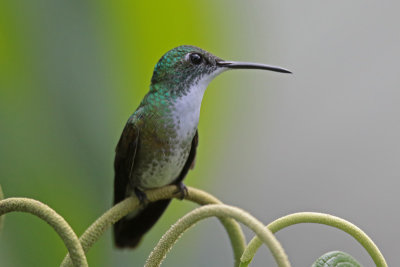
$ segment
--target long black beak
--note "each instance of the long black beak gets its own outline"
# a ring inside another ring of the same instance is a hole
[[[216,62],[217,66],[235,69],[260,69],[267,70],[284,73],[292,73],[292,72],[286,69],[280,67],[262,64],[256,63],[246,62],[226,61],[220,60]]]

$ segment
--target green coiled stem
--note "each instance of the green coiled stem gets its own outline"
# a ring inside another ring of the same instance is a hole
[[[370,238],[359,228],[353,224],[345,220],[338,217],[322,213],[306,212],[302,212],[300,213],[296,213],[282,217],[269,224],[267,227],[269,229],[274,233],[284,228],[295,224],[304,223],[315,223],[328,225],[342,230],[354,237],[367,251],[377,266],[383,267],[387,267],[387,263],[378,248]],[[247,246],[241,258],[241,266],[248,266],[258,249],[262,244],[258,237],[254,237]]]
[[[93,245],[109,227],[120,219],[134,210],[138,207],[139,203],[138,199],[135,197],[130,197],[119,203],[111,208],[95,221],[82,235],[79,239],[85,252],[87,252]],[[229,235],[233,249],[236,267],[240,264],[240,258],[244,250],[246,243],[242,230],[239,225],[235,220],[227,218],[220,218],[221,221]],[[195,202],[201,205],[220,203],[220,201],[211,195],[201,190],[190,187],[188,187],[188,193],[185,199]],[[174,197],[180,197],[177,193],[177,186],[167,186],[159,189],[151,190],[145,192],[148,200],[152,202],[163,199],[168,199]],[[69,266],[71,262],[68,254],[62,262],[61,266]]]
[[[248,213],[238,208],[221,204],[215,204],[211,205],[208,205],[195,209],[184,216],[167,231],[160,240],[150,255],[144,267],[159,267],[168,252],[184,232],[199,221],[209,217],[215,216],[220,218],[227,217],[233,218],[247,226],[254,231],[262,242],[266,244],[271,251],[279,267],[289,267],[290,265],[288,258],[280,244],[272,233],[263,224]]]
[[[4,216],[0,216],[0,233],[1,235],[3,224],[4,224],[4,220],[5,216],[3,215]],[[0,201],[4,199],[4,193],[3,193],[1,185],[0,186]]]
[[[8,198],[0,201],[0,216],[1,216],[9,212],[14,212],[16,211],[30,213],[40,218],[45,221],[51,226],[52,226],[61,238],[66,246],[71,256],[72,262],[75,266],[83,267],[88,266],[87,260],[85,254],[77,236],[68,223],[61,216],[48,206],[39,201],[27,198]]]

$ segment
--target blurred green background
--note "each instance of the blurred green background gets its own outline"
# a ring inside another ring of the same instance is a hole
[[[0,177],[6,196],[23,196],[37,199],[49,205],[66,218],[79,235],[93,220],[111,206],[112,200],[114,149],[126,121],[147,91],[154,65],[166,51],[182,44],[191,44],[210,49],[222,56],[228,56],[233,49],[231,36],[222,28],[236,25],[220,19],[220,12],[224,13],[224,18],[234,17],[234,11],[223,12],[222,7],[211,1],[196,4],[185,1],[120,1],[116,3],[108,1],[71,1],[67,2],[39,1],[3,1],[0,5],[0,29],[1,85],[0,108],[1,112]],[[24,214],[9,214],[0,245],[1,266],[57,266],[66,251],[61,241],[47,225],[32,216]],[[115,263],[134,262],[134,266],[142,266],[155,240],[185,211],[193,207],[174,205],[156,230],[147,237],[138,251],[130,252],[114,252],[109,232],[89,254],[89,262],[94,266],[109,266]],[[210,147],[217,147],[218,141],[211,138],[212,130],[224,127],[210,114],[217,112],[227,114],[234,109],[234,104],[221,111],[217,102],[225,93],[221,90],[214,90],[213,96],[204,102],[203,115],[208,114],[201,127],[201,138],[208,139],[209,148],[200,148],[199,159],[203,166],[192,173],[189,184],[199,186],[209,180],[216,165],[210,155],[222,155]],[[237,101],[237,95],[231,93],[228,101]],[[196,253],[190,248],[187,253]]]
[[[370,0],[322,2],[314,0],[300,1],[197,1],[0,1],[0,182],[6,196],[30,197],[43,201],[62,215],[79,235],[112,204],[114,149],[126,121],[147,91],[154,65],[165,52],[178,45],[189,44],[201,47],[225,59],[261,62],[287,67],[295,73],[291,76],[255,71],[237,71],[224,74],[211,83],[204,98],[199,128],[200,140],[196,167],[186,179],[186,184],[207,190],[227,203],[244,208],[266,223],[288,213],[307,210],[327,212],[349,219],[370,234],[393,267],[399,250],[400,216],[397,211],[399,202],[400,122],[400,85],[398,63],[400,59],[399,10],[400,4],[394,1],[382,3]],[[43,222],[31,215],[15,213],[7,216],[0,238],[0,266],[58,266],[67,250],[54,231]],[[323,253],[332,250],[343,250],[355,256],[365,266],[374,266],[367,254],[355,241],[338,231],[321,226],[310,225],[293,227],[277,234],[295,266],[308,266]],[[204,222],[187,233],[171,252],[163,266],[232,266],[232,252],[224,230],[215,219]],[[118,251],[113,248],[110,231],[89,251],[88,258],[90,266],[141,266],[161,235],[180,217],[196,205],[175,201],[136,251]],[[273,266],[271,254],[261,248],[254,261],[254,266]],[[248,239],[253,235],[246,231]]]

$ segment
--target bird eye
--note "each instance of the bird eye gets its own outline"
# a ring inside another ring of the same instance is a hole
[[[198,64],[202,63],[202,56],[200,54],[196,53],[193,53],[189,55],[190,61],[195,65],[200,65]]]

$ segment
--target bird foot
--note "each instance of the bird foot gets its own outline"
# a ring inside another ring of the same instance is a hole
[[[181,182],[180,182],[177,184],[176,185],[178,189],[174,194],[180,194],[180,195],[179,199],[182,200],[188,195],[188,190],[186,186]]]
[[[139,200],[140,204],[144,204],[145,202],[149,202],[148,201],[147,195],[144,192],[139,189],[135,187],[134,190],[135,195],[136,195]]]

